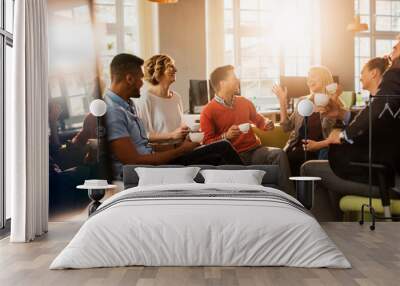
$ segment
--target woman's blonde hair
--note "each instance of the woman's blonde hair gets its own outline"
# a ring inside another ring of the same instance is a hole
[[[321,66],[314,66],[309,69],[309,74],[313,73],[317,75],[320,79],[325,93],[326,91],[326,86],[330,84],[334,83],[333,77],[330,71],[327,67]],[[344,104],[341,98],[338,98],[337,104],[338,104],[341,109],[347,110],[344,106]],[[326,108],[327,111],[331,110],[334,106],[334,103],[330,100]],[[314,95],[310,95],[310,99],[314,100]]]
[[[313,73],[314,74],[315,74],[321,79],[323,88],[324,88],[325,91],[326,86],[333,83],[334,82],[333,77],[330,71],[327,67],[321,66],[314,66],[309,69],[309,74]]]
[[[174,63],[174,61],[169,55],[163,54],[158,54],[160,55],[155,55],[145,61],[144,66],[144,79],[148,82],[154,85],[158,85],[160,82],[161,77],[165,72],[169,65]]]

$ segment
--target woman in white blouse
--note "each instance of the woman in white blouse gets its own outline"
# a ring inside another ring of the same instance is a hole
[[[148,88],[145,92],[139,99],[135,100],[135,104],[137,109],[138,115],[143,121],[147,131],[150,142],[155,143],[166,143],[175,144],[184,140],[190,130],[183,122],[183,107],[182,100],[179,94],[171,90],[171,85],[175,82],[177,70],[173,59],[167,55],[156,55],[145,61],[144,68],[144,78],[148,84]]]

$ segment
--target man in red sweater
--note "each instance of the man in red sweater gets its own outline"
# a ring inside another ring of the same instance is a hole
[[[247,133],[241,132],[239,128],[239,124],[248,123],[253,124],[263,130],[272,130],[274,127],[273,122],[258,114],[252,102],[241,96],[237,96],[239,93],[239,79],[236,77],[233,66],[229,65],[217,68],[211,73],[210,80],[212,86],[216,93],[215,98],[205,106],[201,113],[200,119],[201,129],[205,135],[203,142],[207,144],[220,140],[225,139],[229,140],[245,164],[249,165],[254,164],[264,164],[279,165],[281,171],[280,173],[279,184],[282,189],[288,193],[293,194],[293,184],[289,181],[290,171],[288,160],[285,152],[278,148],[266,147],[262,146],[258,137],[256,137],[251,128]]]

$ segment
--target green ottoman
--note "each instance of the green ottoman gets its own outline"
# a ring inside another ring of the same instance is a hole
[[[355,196],[349,195],[343,197],[340,201],[340,208],[344,213],[344,218],[343,216],[344,221],[356,221],[360,220],[361,216],[360,212],[362,204],[369,204],[369,197]],[[383,209],[381,199],[377,198],[372,198],[372,204],[377,214],[383,215]],[[391,200],[391,205],[390,207],[392,215],[397,216],[395,215],[400,215],[400,200]],[[366,220],[370,221],[370,215],[368,210],[366,207],[364,216]]]

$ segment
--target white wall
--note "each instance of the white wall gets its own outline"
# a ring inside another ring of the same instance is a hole
[[[160,53],[167,53],[175,59],[178,71],[177,76],[177,80],[173,87],[183,98],[185,111],[189,109],[189,79],[206,79],[206,45],[205,0],[180,0],[177,4],[159,5],[159,47]]]
[[[354,1],[350,0],[320,0],[320,6],[321,12],[320,17],[321,21],[320,30],[320,40],[321,64],[327,66],[331,71],[333,75],[339,76],[339,80],[344,90],[354,90],[354,34],[346,30],[346,25],[353,21],[354,11]]]

